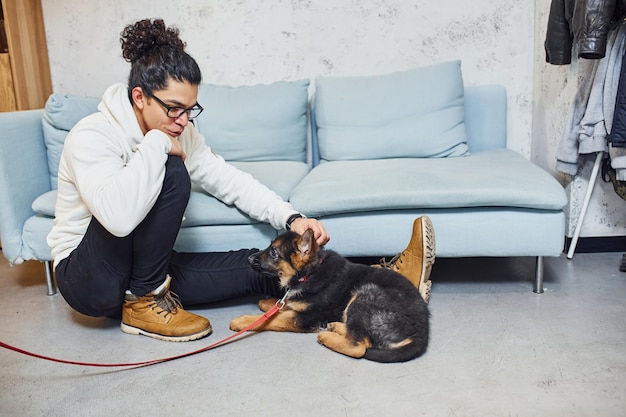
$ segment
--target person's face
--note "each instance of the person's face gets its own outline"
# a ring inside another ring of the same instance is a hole
[[[187,82],[181,82],[170,79],[166,88],[153,91],[150,95],[143,92],[140,87],[135,87],[132,92],[134,108],[138,121],[144,134],[151,130],[156,129],[162,131],[172,137],[176,138],[180,136],[189,122],[189,116],[187,112],[183,112],[179,117],[169,117],[180,112],[174,109],[169,111],[169,116],[167,107],[179,109],[189,109],[197,105],[198,85],[193,85]]]

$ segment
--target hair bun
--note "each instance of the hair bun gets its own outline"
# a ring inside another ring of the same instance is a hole
[[[129,62],[133,63],[143,57],[161,53],[169,49],[177,49],[184,50],[186,45],[179,37],[179,30],[174,27],[166,27],[163,19],[144,19],[125,27],[121,34],[122,53],[125,60]]]

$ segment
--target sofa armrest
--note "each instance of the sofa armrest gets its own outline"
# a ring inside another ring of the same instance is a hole
[[[35,110],[0,113],[0,236],[4,256],[12,263],[22,263],[22,234],[25,221],[34,214],[31,207],[32,203],[38,196],[51,189],[50,178],[42,127],[42,121],[43,109]]]
[[[471,86],[465,88],[465,124],[467,135],[468,146],[471,152],[476,152],[506,148],[507,134],[507,98],[506,89],[500,85],[481,85],[479,86]]]

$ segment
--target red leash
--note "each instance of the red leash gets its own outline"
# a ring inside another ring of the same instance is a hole
[[[245,328],[217,342],[210,345],[194,351],[170,357],[134,363],[112,363],[108,364],[81,362],[60,359],[46,356],[34,353],[12,346],[0,341],[0,347],[33,357],[45,360],[72,365],[99,367],[141,367],[153,365],[170,361],[190,356],[207,351],[224,344],[246,332],[256,327],[267,320],[279,311],[284,305],[284,298],[276,302],[275,306],[266,312],[257,320]]]

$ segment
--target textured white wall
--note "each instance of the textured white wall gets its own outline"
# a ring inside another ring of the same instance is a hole
[[[508,92],[508,145],[551,172],[565,184],[569,181],[554,171],[554,157],[566,115],[577,85],[576,65],[559,67],[544,64],[543,43],[550,0],[521,1],[515,0],[350,0],[267,0],[263,2],[216,0],[146,0],[94,2],[80,2],[65,0],[42,0],[54,92],[99,96],[109,84],[126,80],[130,66],[121,58],[119,35],[125,25],[141,18],[161,17],[170,25],[178,26],[191,54],[199,62],[205,82],[234,85],[269,83],[276,80],[313,79],[319,75],[368,75],[406,69],[461,58],[465,83],[469,85],[496,83],[505,85]],[[626,235],[626,218],[619,199],[608,190],[593,200],[582,236]],[[572,196],[574,204],[582,198],[574,192]]]
[[[460,58],[466,84],[500,83],[506,85],[510,96],[510,147],[530,157],[532,70],[532,54],[533,2],[513,0],[438,0],[361,0],[357,1],[317,0],[267,0],[262,2],[177,0],[171,1],[137,0],[130,1],[80,2],[65,0],[42,0],[54,92],[99,95],[109,84],[126,80],[130,66],[121,58],[119,35],[125,25],[141,18],[162,17],[168,25],[177,25],[188,46],[188,51],[199,62],[205,82],[234,85],[264,83],[280,80],[314,78],[318,75],[367,75],[406,69]]]

